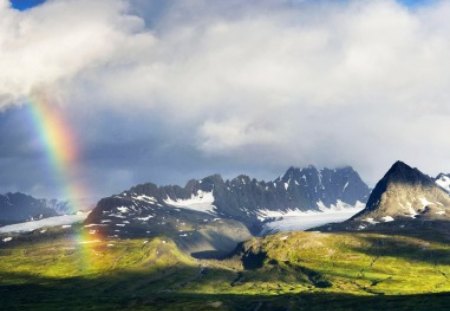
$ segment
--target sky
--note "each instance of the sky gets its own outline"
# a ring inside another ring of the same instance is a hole
[[[19,10],[22,11],[29,9],[44,3],[46,1],[44,0],[11,0],[11,4],[14,8]]]
[[[73,131],[79,151],[77,182],[85,185],[95,197],[107,196],[129,188],[137,183],[184,184],[187,180],[218,173],[229,179],[243,173],[265,180],[276,178],[290,166],[338,167],[352,165],[369,185],[373,186],[396,160],[402,160],[432,175],[450,171],[450,145],[447,138],[450,128],[450,39],[450,3],[446,1],[397,1],[391,0],[351,1],[265,0],[261,1],[169,0],[82,0],[12,1],[0,0],[0,192],[21,191],[40,197],[61,197],[60,185],[48,165],[45,147],[41,144],[30,114],[30,100],[37,91],[51,94],[53,105],[64,115],[68,126]]]

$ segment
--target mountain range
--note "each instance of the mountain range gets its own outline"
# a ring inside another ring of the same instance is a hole
[[[3,225],[22,222],[55,216],[63,214],[68,211],[68,202],[60,201],[56,200],[38,199],[23,193],[18,192],[14,193],[8,193],[0,196],[0,224]]]
[[[281,176],[271,181],[260,181],[243,174],[228,181],[216,174],[197,180],[191,180],[183,187],[175,185],[159,186],[152,183],[137,185],[121,193],[101,199],[86,219],[84,224],[91,234],[100,233],[111,238],[127,238],[165,235],[174,240],[181,249],[200,257],[218,257],[226,255],[240,242],[252,237],[274,232],[266,229],[287,217],[296,225],[301,224],[310,214],[322,217],[331,211],[348,211],[351,218],[341,223],[333,223],[318,227],[312,230],[331,231],[392,231],[439,227],[444,234],[448,234],[447,226],[450,219],[450,175],[441,173],[435,179],[398,160],[371,191],[351,167],[332,169],[317,169],[313,165],[302,169],[291,167]],[[36,199],[21,193],[0,195],[0,222],[6,224],[67,213],[68,203],[55,200]],[[286,230],[298,230],[294,226]]]
[[[219,175],[214,175],[198,180],[190,180],[184,187],[176,186],[159,186],[149,183],[135,186],[119,194],[100,200],[85,222],[87,225],[112,237],[146,236],[163,234],[171,237],[180,245],[192,253],[229,252],[239,242],[261,233],[264,224],[291,212],[321,212],[332,208],[339,209],[352,208],[356,205],[363,206],[370,192],[369,188],[351,167],[335,169],[317,169],[313,165],[303,169],[291,167],[281,176],[270,182],[261,181],[242,175],[230,180],[225,180]]]

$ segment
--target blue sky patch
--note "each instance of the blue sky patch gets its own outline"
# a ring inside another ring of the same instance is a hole
[[[10,0],[13,7],[18,10],[23,11],[32,8],[41,4],[45,2],[47,0]],[[397,0],[401,3],[405,4],[406,6],[413,7],[420,5],[426,4],[432,1],[430,0]]]
[[[41,4],[45,2],[45,0],[11,0],[12,7],[18,10],[23,11],[32,8]]]

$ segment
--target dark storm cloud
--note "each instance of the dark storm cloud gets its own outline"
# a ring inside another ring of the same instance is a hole
[[[46,194],[48,189],[56,186],[58,182],[49,167],[44,147],[39,140],[41,138],[37,132],[32,121],[30,113],[26,106],[21,106],[12,108],[0,113],[0,168],[1,175],[0,180],[0,188],[2,192],[11,191],[17,191],[21,190],[30,192]]]
[[[1,190],[13,189],[53,195],[56,183],[42,160],[45,153],[20,111],[8,108],[21,102],[36,90],[44,89],[55,96],[70,119],[80,150],[80,179],[93,193],[103,195],[120,191],[138,182],[183,183],[188,179],[218,172],[230,178],[240,172],[271,179],[291,165],[343,166],[352,164],[369,183],[374,183],[395,160],[402,159],[432,174],[450,167],[448,140],[449,125],[450,43],[450,3],[437,1],[427,6],[405,7],[394,1],[188,1],[181,1],[59,0],[46,3],[22,14],[1,4],[0,44],[0,107],[6,109],[1,118],[0,163],[4,173]],[[67,22],[77,26],[68,30]]]

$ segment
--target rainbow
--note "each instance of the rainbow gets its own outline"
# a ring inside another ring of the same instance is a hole
[[[86,189],[78,181],[77,174],[79,171],[79,150],[76,136],[72,130],[69,123],[64,117],[58,104],[48,93],[40,92],[35,92],[30,97],[29,104],[32,121],[38,136],[40,144],[45,148],[49,169],[55,176],[61,188],[61,194],[64,199],[68,200],[73,212],[84,210],[80,199],[88,197]],[[95,250],[91,245],[91,243],[102,239],[93,230],[83,227],[77,233],[74,241],[82,253],[80,266],[83,270],[88,269],[93,265],[93,259],[95,256]]]

